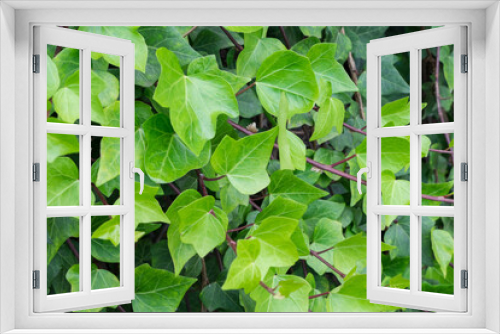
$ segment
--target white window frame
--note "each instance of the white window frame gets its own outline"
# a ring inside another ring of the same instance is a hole
[[[0,80],[1,107],[0,122],[0,189],[1,245],[0,252],[1,331],[16,329],[11,333],[38,333],[37,329],[48,329],[50,333],[77,333],[69,328],[87,329],[89,333],[101,333],[118,328],[118,332],[143,333],[149,328],[168,333],[180,332],[180,328],[194,330],[181,332],[228,333],[237,330],[218,330],[222,328],[254,328],[253,332],[281,332],[294,333],[319,332],[382,333],[494,333],[500,331],[499,270],[500,176],[496,170],[500,160],[500,154],[491,148],[486,156],[485,144],[486,139],[492,148],[500,146],[500,137],[498,133],[500,101],[500,13],[496,1],[484,2],[469,1],[459,2],[436,1],[430,2],[405,1],[401,2],[365,1],[335,2],[241,2],[232,4],[216,2],[193,3],[169,2],[117,2],[99,1],[58,2],[40,1],[33,2],[4,1],[0,6],[0,66],[2,73]],[[407,313],[375,314],[78,314],[33,314],[31,282],[32,259],[29,254],[32,241],[32,184],[30,180],[32,148],[32,105],[28,97],[32,94],[31,64],[32,26],[38,24],[83,25],[216,25],[223,23],[237,25],[402,25],[428,25],[463,24],[469,27],[469,98],[468,141],[470,156],[470,177],[468,218],[474,230],[469,225],[468,264],[469,272],[468,311],[464,313],[411,314]],[[492,258],[487,267],[484,261],[486,250]],[[12,110],[15,110],[15,128],[12,129]],[[14,188],[15,198],[9,198]],[[11,85],[15,77],[15,88]],[[15,135],[15,146],[11,144]]]
[[[467,163],[467,130],[466,126],[467,104],[467,73],[461,72],[461,55],[467,55],[466,27],[457,25],[372,40],[367,46],[367,109],[372,113],[367,122],[367,164],[370,169],[367,185],[367,297],[371,302],[427,310],[441,310],[462,312],[466,310],[467,290],[461,287],[461,270],[467,270],[467,250],[467,186],[469,182],[461,180],[461,163]],[[422,229],[421,220],[423,216],[432,217],[454,217],[454,293],[450,295],[421,291],[422,277]],[[422,124],[422,71],[421,67],[423,50],[446,45],[454,45],[454,122]],[[454,133],[454,206],[422,206],[421,135]],[[409,216],[410,222],[410,289],[399,289],[381,286],[382,265],[381,258],[381,224],[383,215]],[[382,127],[381,79],[383,72],[381,60],[382,56],[393,55],[407,52],[410,57],[409,63],[410,79],[410,123],[406,126]],[[381,177],[381,160],[382,144],[381,140],[386,137],[410,137],[410,205],[386,205],[382,204]]]
[[[134,277],[135,259],[134,255],[135,211],[134,201],[135,193],[135,180],[133,176],[135,145],[134,89],[135,85],[134,62],[134,46],[131,41],[84,32],[49,26],[34,26],[34,54],[39,55],[39,71],[33,75],[34,103],[34,162],[39,164],[39,181],[33,184],[34,202],[34,254],[33,259],[34,267],[39,273],[38,289],[34,289],[34,312],[70,311],[128,303],[134,298]],[[80,50],[80,93],[79,124],[48,123],[46,115],[47,77],[47,45],[52,45]],[[53,295],[47,295],[47,219],[55,217],[78,217],[80,229],[79,238],[79,291]],[[47,206],[47,136],[49,134],[78,135],[80,144],[79,155],[79,206]],[[120,287],[92,290],[91,283],[91,216],[115,216],[120,215]],[[96,52],[113,55],[120,57],[120,127],[112,127],[91,125],[91,52]],[[120,205],[91,205],[91,143],[92,137],[108,137],[120,140]]]

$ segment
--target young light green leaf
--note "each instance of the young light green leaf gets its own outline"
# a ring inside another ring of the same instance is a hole
[[[112,219],[104,223],[97,228],[92,234],[92,238],[97,239],[109,240],[114,246],[118,246],[120,243],[120,216],[114,216]]]
[[[73,124],[76,120],[80,118],[80,90],[79,71],[76,71],[70,76],[66,79],[64,83],[54,95],[52,99],[54,108],[58,115],[58,118],[62,120],[67,123]]]
[[[262,274],[256,261],[260,253],[261,247],[260,241],[257,239],[251,239],[249,240],[240,240],[237,244],[237,257],[232,263],[229,269],[228,275],[222,289],[226,290],[233,289],[245,289],[245,293],[249,293],[257,287],[262,277]]]
[[[277,128],[261,133],[243,138],[237,141],[228,136],[223,139],[215,151],[211,159],[211,164],[215,171],[222,175],[226,175],[231,184],[242,194],[254,194],[265,188],[269,183],[269,178],[266,169],[277,134]]]
[[[79,142],[77,136],[66,135],[58,134],[52,134],[48,133],[47,136],[47,162],[51,163],[58,157],[79,152]]]
[[[325,27],[326,26],[301,26],[299,27],[302,33],[306,36],[313,36],[319,38],[323,37],[322,36],[322,32]]]
[[[287,130],[288,106],[288,102],[283,91],[280,98],[280,105],[278,119],[279,134],[278,139],[280,158],[280,169],[288,169],[295,170],[293,169],[305,170],[306,158],[306,149],[302,140],[294,134]]]
[[[274,200],[257,215],[255,222],[257,224],[267,218],[274,216],[294,219],[298,220],[302,218],[307,209],[306,205],[284,197],[278,197]]]
[[[78,30],[92,33],[129,40],[133,42],[135,46],[135,68],[145,73],[148,51],[144,38],[138,31],[139,27],[127,26],[80,26]],[[106,61],[118,67],[121,65],[119,56],[105,54],[101,55],[106,59]]]
[[[221,204],[222,207],[225,212],[228,213],[234,210],[238,205],[247,206],[249,202],[249,195],[241,194],[232,184],[228,184],[222,188],[220,192]]]
[[[168,223],[170,222],[166,215],[163,211],[158,201],[155,197],[161,187],[155,187],[144,185],[143,193],[139,195],[140,186],[139,182],[135,182],[135,225],[137,226],[141,223],[150,223],[161,222]]]
[[[107,107],[114,103],[118,99],[120,92],[119,82],[117,78],[112,74],[107,71],[99,70],[92,70],[91,75],[91,94],[97,97],[101,103],[102,107]],[[106,123],[101,125],[107,125]]]
[[[188,289],[196,282],[196,279],[180,276],[176,276],[171,272],[161,269],[151,268],[149,264],[144,264],[135,268],[135,298],[132,302],[133,312],[175,312]]]
[[[80,202],[79,198],[80,194],[79,181],[79,173],[78,168],[72,159],[65,157],[60,157],[55,159],[52,163],[47,163],[47,206],[78,206]]]
[[[228,30],[233,32],[242,33],[246,33],[244,34],[256,32],[263,29],[263,27],[261,26],[223,26]],[[246,48],[246,44],[245,42],[245,46]]]
[[[328,135],[331,131],[334,126],[339,134],[341,134],[343,130],[343,126],[345,110],[344,105],[340,100],[333,98],[329,98],[320,104],[320,108],[319,111],[313,114],[314,124],[315,124],[314,131],[310,139],[312,141],[322,138]]]
[[[227,215],[220,209],[214,206],[216,200],[211,196],[206,196],[195,201],[183,208],[179,210],[180,226],[181,242],[193,245],[199,256],[204,257],[217,246],[224,242],[228,223]]]
[[[304,113],[310,111],[318,97],[319,93],[315,75],[307,58],[299,55],[292,51],[277,51],[264,60],[257,73],[256,78],[257,93],[260,100],[265,109],[273,115],[277,116],[279,113],[279,104],[281,92],[285,92],[286,98],[289,104],[288,115],[289,118],[295,114]]]
[[[452,260],[454,253],[454,242],[453,238],[450,233],[444,230],[433,229],[431,233],[432,249],[435,257],[440,267],[444,277],[445,279],[447,275],[447,268]]]
[[[350,92],[356,92],[358,89],[345,70],[342,65],[338,63],[335,59],[336,48],[337,48],[336,44],[324,43],[313,45],[306,56],[310,59],[312,68],[318,80],[321,79],[331,83],[332,87],[333,93]]]
[[[315,187],[300,179],[288,170],[273,172],[268,190],[270,194],[270,200],[272,201],[280,196],[305,204],[309,204],[314,201],[327,195],[328,193]]]
[[[276,287],[277,293],[272,294],[261,286],[257,287],[250,295],[251,298],[256,301],[255,312],[308,312],[309,298],[309,294],[311,287],[307,281],[300,277],[291,275],[276,275],[270,277],[263,282],[272,289]]]
[[[294,244],[290,239],[292,234],[298,225],[298,221],[294,219],[279,217],[269,217],[261,222],[257,229],[256,229],[250,234],[260,242],[260,253],[256,260],[257,265],[261,272],[262,276],[265,276],[270,267],[285,267],[293,265],[298,259],[298,255],[297,250]]]
[[[199,169],[208,163],[210,156],[210,143],[207,142],[198,156],[189,150],[174,131],[167,116],[163,114],[156,114],[143,124],[147,146],[145,154],[145,162],[146,172],[152,180],[158,183],[169,183],[178,179],[185,175],[190,171],[194,169]]]
[[[260,38],[259,34],[246,33],[244,37],[244,43],[245,47],[243,51],[239,54],[236,65],[238,75],[251,78],[255,77],[258,69],[264,60],[275,52],[287,50],[286,48],[278,39],[270,38]]]
[[[157,52],[157,57],[162,67],[162,71],[153,98],[164,107],[169,107],[172,126],[183,142],[197,155],[201,153],[206,143],[215,136],[215,129],[218,115],[222,114],[232,117],[238,116],[238,105],[232,87],[223,79],[205,74],[197,74],[190,76],[185,76],[174,53],[164,48],[159,48]]]
[[[99,168],[97,176],[96,184],[98,187],[112,180],[120,175],[121,144],[120,138],[104,137],[101,142],[101,146],[100,150],[101,156]]]
[[[114,274],[107,270],[102,269],[98,269],[96,265],[92,263],[91,278],[91,290],[104,289],[111,288],[120,286],[120,282]],[[77,264],[71,267],[66,274],[66,278],[71,285],[71,292],[80,292],[79,281],[79,265]]]
[[[55,94],[58,89],[60,85],[60,78],[59,76],[57,67],[50,56],[47,56],[47,100],[48,100]]]
[[[410,142],[404,137],[386,137],[381,139],[382,157],[382,171],[387,170],[397,173],[403,168],[409,165],[410,161]],[[356,147],[356,158],[360,167],[366,167],[366,139]]]

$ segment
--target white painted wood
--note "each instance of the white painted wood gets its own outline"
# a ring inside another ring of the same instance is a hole
[[[368,247],[367,272],[368,276],[367,295],[372,302],[427,310],[442,310],[463,312],[467,310],[467,289],[461,289],[461,270],[467,270],[467,182],[461,182],[459,164],[467,161],[467,75],[461,72],[461,54],[467,54],[466,27],[455,26],[435,29],[374,40],[369,43],[367,56],[368,90],[367,107],[369,111],[367,133],[367,163],[371,162],[373,167],[372,178],[368,179],[367,218]],[[420,50],[444,45],[454,45],[454,78],[455,82],[454,93],[454,123],[421,124],[421,57]],[[454,295],[421,292],[422,253],[421,219],[422,215],[454,217]],[[455,183],[454,190],[455,207],[430,207],[421,205],[421,135],[426,134],[448,133],[454,132]],[[410,216],[410,290],[405,290],[382,287],[380,280],[381,265],[380,256],[380,214],[388,213],[402,213]],[[380,56],[410,51],[410,125],[405,127],[380,128],[381,109],[380,104]],[[408,208],[401,206],[380,206],[380,138],[384,137],[410,135],[410,204]]]
[[[351,9],[332,9],[324,4],[304,3],[300,10],[290,9],[290,2],[276,6],[274,2],[257,2],[249,8],[238,2],[226,3],[216,6],[214,1],[201,2],[185,2],[170,6],[168,1],[169,10],[160,10],[158,6],[167,6],[167,2],[148,2],[155,10],[137,10],[138,5],[143,8],[144,2],[119,2],[112,11],[94,10],[106,1],[57,2],[37,1],[36,6],[51,6],[58,9],[46,11],[34,10],[18,11],[16,19],[16,87],[15,93],[16,137],[16,247],[9,250],[9,255],[16,254],[16,326],[19,333],[135,333],[245,333],[262,332],[266,332],[317,333],[486,333],[491,331],[484,329],[486,305],[497,302],[499,298],[489,295],[485,304],[485,250],[487,246],[484,241],[485,226],[497,224],[495,219],[486,219],[484,212],[486,136],[484,129],[486,112],[494,114],[497,109],[487,109],[485,102],[499,97],[494,85],[485,85],[485,77],[498,80],[498,72],[486,71],[484,40],[496,39],[489,25],[486,31],[485,16],[477,1],[451,2],[436,1],[428,2],[388,2],[385,8],[380,1],[374,1],[357,9],[350,8],[352,2],[329,2],[328,5],[339,3]],[[471,27],[471,58],[469,82],[473,84],[468,94],[474,98],[469,100],[474,115],[469,115],[469,136],[473,157],[469,164],[478,166],[471,169],[471,199],[468,204],[474,227],[469,263],[472,269],[468,276],[473,275],[468,292],[470,308],[467,313],[404,313],[372,314],[365,313],[299,314],[230,314],[214,313],[209,316],[201,314],[33,314],[30,276],[33,250],[30,241],[32,230],[32,181],[26,176],[30,174],[32,144],[30,140],[32,109],[27,93],[31,96],[31,75],[29,66],[31,51],[31,23],[70,25],[191,25],[220,25],[222,21],[226,25],[266,25],[270,24],[311,25],[412,25],[421,26],[466,23]],[[498,286],[498,275],[491,275],[488,286]],[[489,233],[490,242],[499,243],[498,235]],[[469,5],[472,10],[457,10],[457,6]],[[497,55],[488,53],[490,61],[498,61]],[[498,321],[498,314],[492,312],[492,321]],[[494,259],[487,267],[499,266]],[[2,146],[2,150],[10,149],[11,144]],[[412,10],[398,9],[414,5]],[[444,10],[430,9],[444,5]],[[123,5],[134,9],[122,10]],[[78,9],[59,9],[64,6]],[[490,192],[489,198],[499,195]],[[499,22],[496,17],[489,22]],[[130,329],[141,325],[139,330]],[[237,9],[226,9],[230,5]]]
[[[40,181],[34,185],[34,201],[35,205],[34,218],[35,226],[34,235],[35,247],[34,270],[40,270],[40,289],[34,290],[34,312],[49,312],[87,309],[105,305],[115,305],[130,302],[134,297],[134,191],[135,181],[127,177],[127,162],[134,159],[134,45],[129,41],[60,28],[35,26],[34,47],[35,53],[40,54],[40,73],[34,75],[34,108],[35,114],[34,161],[40,163]],[[80,50],[80,125],[46,123],[46,75],[47,45],[65,46]],[[66,217],[79,217],[80,223],[79,253],[80,257],[80,292],[56,295],[47,295],[47,217]],[[74,134],[80,136],[80,207],[47,207],[46,146],[46,133]],[[121,56],[121,111],[122,126],[118,128],[91,126],[91,53],[95,51]],[[97,290],[91,290],[91,216],[96,215],[121,215],[121,234],[120,251],[121,285],[117,288]],[[91,206],[91,142],[92,136],[118,137],[121,141],[121,205],[113,206]]]

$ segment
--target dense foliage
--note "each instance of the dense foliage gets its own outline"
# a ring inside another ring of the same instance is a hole
[[[136,296],[131,305],[90,310],[106,312],[124,311],[145,312],[203,311],[260,312],[363,312],[408,311],[398,308],[370,303],[366,298],[366,200],[356,189],[355,175],[366,163],[365,115],[366,111],[366,45],[368,40],[418,30],[400,27],[70,27],[79,30],[129,39],[135,43],[136,55],[135,125],[136,129],[136,166],[146,172],[145,193],[136,196]],[[48,122],[76,123],[79,118],[79,50],[49,47],[47,112]],[[424,217],[422,221],[422,250],[423,290],[453,294],[453,222],[450,218]],[[79,222],[77,218],[48,218],[48,285],[50,294],[78,291],[78,252]],[[453,120],[453,50],[447,46],[423,52],[423,117],[427,123]],[[79,205],[79,140],[77,136],[48,134],[48,205]],[[424,201],[427,205],[452,205],[453,183],[452,136],[422,136],[422,173]],[[119,285],[120,217],[92,217],[92,288],[100,289]],[[92,120],[95,125],[119,127],[119,59],[114,56],[92,53]],[[388,216],[382,218],[382,285],[404,289],[409,287],[409,218]],[[382,120],[384,127],[409,125],[409,80],[408,55],[385,56],[382,61]],[[112,138],[92,138],[92,184],[94,205],[118,205],[120,194],[120,140]],[[409,205],[409,137],[382,139],[382,199],[385,204]]]

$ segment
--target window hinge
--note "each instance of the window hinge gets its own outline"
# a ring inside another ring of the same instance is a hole
[[[32,178],[34,182],[39,182],[40,180],[40,164],[38,163],[34,163],[33,165],[32,174],[33,172]]]
[[[461,73],[468,73],[468,56],[464,54],[462,54],[461,57]]]
[[[468,287],[468,271],[466,270],[462,270],[461,273],[461,288],[463,289],[467,289]]]
[[[468,164],[466,163],[461,163],[461,181],[468,181]]]
[[[33,57],[33,73],[40,73],[40,55],[38,54],[34,54]]]
[[[32,276],[33,283],[32,285],[33,289],[40,289],[40,271],[38,270],[34,270]]]

